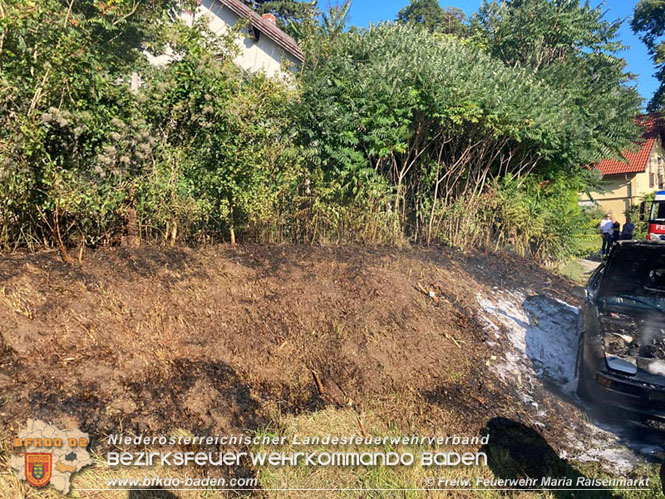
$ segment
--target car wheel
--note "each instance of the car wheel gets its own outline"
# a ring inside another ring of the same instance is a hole
[[[588,388],[588,381],[586,369],[584,364],[583,355],[583,341],[578,349],[577,364],[577,373],[578,377],[577,388],[577,394],[581,399],[585,401],[589,401],[591,397],[590,396]]]

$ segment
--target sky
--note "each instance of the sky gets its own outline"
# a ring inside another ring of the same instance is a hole
[[[631,31],[629,24],[633,9],[639,0],[605,0],[606,19],[613,20],[620,19],[624,20],[619,35],[620,40],[629,48],[620,55],[627,60],[627,70],[637,75],[637,87],[639,92],[645,100],[645,106],[659,85],[653,75],[655,69],[645,46]],[[394,20],[399,10],[409,3],[409,0],[352,0],[351,9],[351,25],[367,27],[371,22],[377,23],[386,20]],[[462,8],[468,16],[479,8],[482,0],[439,0],[440,6],[445,7],[449,6]],[[600,4],[600,0],[592,0],[590,5],[595,6]]]

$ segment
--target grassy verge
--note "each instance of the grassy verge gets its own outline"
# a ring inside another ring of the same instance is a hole
[[[407,498],[444,496],[492,498],[504,497],[506,493],[475,484],[479,478],[491,480],[497,476],[525,476],[519,464],[504,450],[490,446],[487,450],[490,466],[423,467],[417,462],[411,466],[344,467],[340,466],[266,466],[255,469],[262,492],[245,494],[266,497],[302,497],[316,495],[316,497],[403,497]],[[454,450],[475,452],[476,448],[463,446],[447,449],[416,445],[386,445],[381,447],[304,445],[293,445],[293,438],[332,435],[368,435],[404,436],[395,429],[386,427],[370,414],[360,414],[351,409],[336,409],[331,408],[313,413],[287,417],[276,431],[270,428],[259,432],[259,436],[287,436],[284,446],[257,446],[250,448],[250,452],[314,452],[353,451],[413,453],[417,457],[421,452]],[[153,490],[108,490],[108,482],[113,479],[139,479],[169,476],[183,480],[194,472],[194,467],[108,467],[103,455],[94,454],[92,465],[73,476],[70,497],[91,497],[144,499],[153,498],[192,498],[209,499],[236,496],[240,493],[207,489],[183,491]],[[633,491],[614,489],[573,493],[568,491],[511,491],[511,497],[580,497],[646,499],[662,497],[658,468],[654,465],[646,465],[630,472],[629,478],[650,478],[649,490]],[[51,488],[34,489],[8,469],[7,462],[9,448],[4,442],[0,451],[0,496],[5,497],[55,499],[63,496]],[[545,471],[543,475],[574,478],[580,476],[607,479],[615,477],[596,463],[566,462],[563,470],[560,461],[550,469]],[[456,484],[438,485],[442,480],[469,480],[477,490],[435,490],[439,488],[455,488]],[[223,475],[212,471],[211,475]]]
[[[316,497],[384,497],[392,491],[401,497],[443,496],[495,498],[505,496],[505,492],[495,490],[476,484],[479,478],[492,479],[497,476],[508,477],[525,477],[522,467],[502,448],[492,447],[491,442],[488,450],[489,466],[423,467],[417,462],[413,466],[378,467],[266,467],[257,471],[260,483],[266,489],[319,489]],[[369,414],[360,415],[350,409],[327,409],[311,414],[289,417],[282,426],[280,434],[287,436],[289,442],[296,435],[338,435],[357,434],[363,430],[372,435],[403,436],[400,432],[385,427]],[[639,491],[626,491],[615,489],[579,492],[561,491],[511,491],[512,497],[586,497],[609,498],[621,496],[633,498],[652,498],[661,497],[657,466],[645,466],[632,472],[628,478],[650,478],[649,490]],[[550,469],[544,470],[543,476],[566,477],[576,480],[580,476],[601,479],[617,478],[594,463],[581,463],[556,460]],[[410,452],[416,455],[434,450],[476,451],[475,448],[459,446],[453,449],[437,448],[418,446],[387,446],[383,449],[346,447],[332,450]],[[432,479],[436,481],[449,480],[469,480],[477,490],[461,490],[449,491],[423,489],[436,489],[437,485],[432,485]],[[252,450],[256,452],[277,450],[283,453],[303,451],[331,451],[330,447],[317,446],[305,447],[286,445],[278,449],[260,446]],[[269,497],[302,497],[303,491],[281,492],[273,490],[268,492]],[[348,489],[343,491],[332,489]]]
[[[422,467],[416,458],[415,464],[410,466],[345,467],[337,466],[325,466],[265,467],[257,472],[262,486],[267,489],[317,489],[317,497],[384,497],[392,491],[402,497],[421,497],[427,488],[437,488],[429,481],[442,478],[474,481],[479,477],[492,478],[492,473],[488,468],[479,466],[459,467],[443,469],[438,467]],[[328,409],[314,413],[291,417],[284,422],[281,434],[288,437],[287,441],[291,443],[293,437],[299,435],[313,436],[338,435],[362,435],[403,436],[402,432],[384,426],[370,414],[359,414],[351,409]],[[288,444],[278,449],[260,446],[252,450],[259,452],[278,450],[283,453],[298,452],[384,452],[411,453],[416,456],[434,449],[418,445],[352,446],[342,446],[334,448],[327,446],[301,446]],[[273,491],[268,494],[275,497],[301,497],[302,492],[295,491],[286,493]],[[476,491],[463,493],[477,497],[492,497],[492,491]],[[471,446],[462,450],[476,451]]]
[[[559,274],[569,279],[579,285],[583,285],[588,278],[587,272],[583,265],[579,263],[578,259],[573,259],[566,262],[560,266],[559,270]]]

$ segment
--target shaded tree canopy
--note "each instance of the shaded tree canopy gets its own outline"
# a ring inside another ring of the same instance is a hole
[[[273,14],[277,18],[279,26],[286,32],[298,39],[308,36],[319,15],[319,13],[316,0],[309,1],[287,0],[241,0],[247,5],[255,10],[260,14],[269,13]]]
[[[649,111],[665,110],[665,0],[641,0],[635,8],[631,26],[633,30],[640,38],[644,42],[648,49],[656,68],[655,76],[661,84],[656,91],[648,105]]]
[[[580,141],[572,147],[577,150],[595,151],[596,156],[588,158],[591,162],[610,156],[618,157],[623,149],[631,146],[630,137],[637,133],[633,120],[641,104],[641,99],[635,87],[633,75],[625,71],[626,61],[618,55],[626,47],[617,39],[622,20],[606,20],[601,6],[595,8],[578,0],[485,0],[471,20],[475,43],[510,66],[526,68],[537,78],[562,91],[569,99],[569,105],[589,118],[586,122],[587,133],[576,137]]]
[[[397,21],[401,23],[411,23],[420,24],[432,32],[445,33],[462,36],[468,33],[467,18],[464,12],[460,9],[453,7],[442,8],[439,4],[437,0],[411,0],[410,4],[399,11],[397,17]]]

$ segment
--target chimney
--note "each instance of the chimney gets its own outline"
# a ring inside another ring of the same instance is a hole
[[[262,18],[270,22],[275,25],[277,24],[277,20],[275,16],[271,13],[264,13],[262,16]]]

